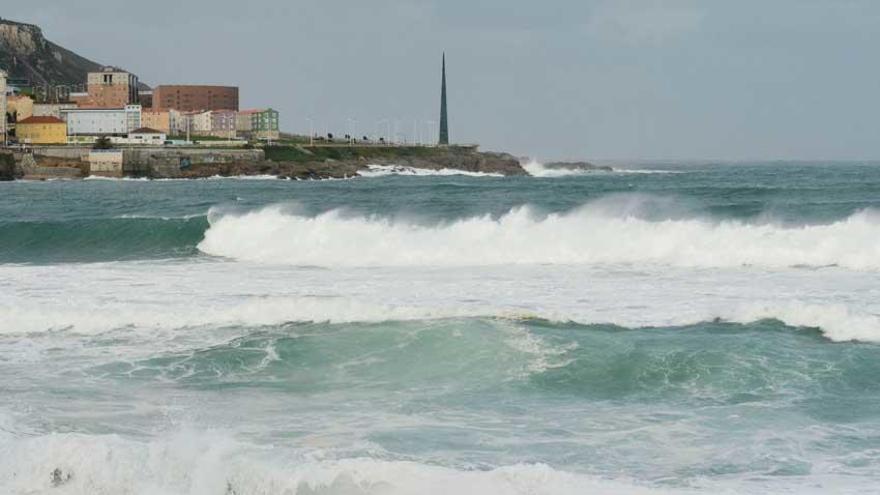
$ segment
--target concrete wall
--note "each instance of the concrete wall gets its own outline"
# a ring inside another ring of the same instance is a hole
[[[266,157],[262,149],[209,149],[162,147],[139,147],[137,148],[122,148],[123,156],[123,171],[125,175],[172,177],[178,176],[182,165],[190,165],[264,161]],[[55,158],[88,162],[91,149],[87,147],[67,147],[34,147],[33,151],[35,155]]]
[[[79,168],[67,167],[44,167],[38,166],[33,155],[28,153],[18,153],[15,158],[17,162],[15,176],[28,180],[53,179],[63,178],[61,179],[72,179],[82,177],[82,172]]]
[[[257,162],[265,160],[264,150],[232,150],[181,148],[128,148],[124,150],[125,155],[124,164],[126,175],[133,175],[167,177],[173,177],[178,176],[182,167],[205,164],[244,162]]]
[[[87,161],[90,147],[84,147],[60,146],[56,147],[52,146],[34,146],[32,149],[34,155],[61,159]]]

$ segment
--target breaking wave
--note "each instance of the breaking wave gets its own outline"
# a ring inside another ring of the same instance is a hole
[[[170,493],[198,495],[241,494],[264,495],[285,493],[293,495],[376,494],[388,495],[417,493],[426,494],[580,494],[590,490],[607,494],[656,494],[673,492],[557,470],[542,464],[522,464],[487,470],[463,470],[405,461],[387,461],[364,458],[325,460],[280,459],[266,448],[241,442],[218,432],[185,430],[146,442],[127,440],[115,435],[60,434],[12,439],[0,436],[4,441],[0,453],[8,461],[0,465],[0,486],[15,493],[42,493],[56,490],[68,494],[117,493],[143,494]]]
[[[473,172],[462,170],[445,168],[436,170],[394,165],[368,165],[368,170],[358,171],[358,175],[362,177],[385,177],[394,175],[407,176],[457,176],[480,177],[505,177],[501,174],[478,172]]]
[[[820,267],[837,266],[855,270],[880,270],[880,213],[867,209],[832,223],[789,226],[779,224],[697,218],[647,219],[631,212],[616,212],[602,201],[569,212],[544,215],[529,206],[516,207],[499,217],[477,216],[434,225],[372,216],[350,216],[337,209],[314,216],[301,216],[276,205],[244,214],[209,214],[210,226],[198,248],[206,254],[256,262],[316,266],[472,266],[519,264],[618,264],[645,263],[686,267]]]
[[[573,168],[549,168],[537,161],[533,160],[522,164],[523,169],[525,169],[527,173],[533,177],[542,178],[551,178],[583,175],[597,172],[597,171]]]
[[[553,178],[599,174],[668,174],[683,173],[680,171],[674,170],[652,169],[640,169],[616,168],[609,170],[599,168],[595,169],[578,168],[573,166],[568,168],[564,167],[548,167],[534,159],[522,164],[522,166],[530,176],[538,178]]]

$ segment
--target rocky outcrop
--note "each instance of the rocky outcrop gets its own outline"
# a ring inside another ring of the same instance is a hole
[[[189,170],[181,170],[177,176],[194,178],[216,176],[274,175],[282,178],[303,179],[321,179],[355,177],[361,171],[368,170],[370,165],[390,165],[432,170],[449,169],[514,176],[528,175],[517,159],[511,155],[503,153],[479,152],[472,148],[458,147],[436,148],[321,148],[298,147],[287,149],[266,149],[268,160],[256,162],[239,162],[193,165]]]
[[[15,179],[15,162],[14,157],[12,153],[8,153],[2,152],[0,155],[0,181],[7,181]]]

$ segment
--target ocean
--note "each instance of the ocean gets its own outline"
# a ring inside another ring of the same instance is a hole
[[[0,494],[253,494],[741,494],[880,493],[880,163],[653,163],[612,172],[572,173],[528,164],[534,176],[513,178],[381,168],[351,180],[305,181],[229,179],[183,180],[99,180],[0,183]]]

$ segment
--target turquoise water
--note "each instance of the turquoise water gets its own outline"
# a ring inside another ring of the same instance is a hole
[[[880,481],[880,164],[654,164],[633,170],[552,177],[381,176],[340,181],[257,180],[22,182],[0,184],[0,462],[0,493],[315,494],[426,493],[871,493]]]

